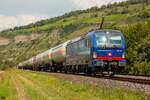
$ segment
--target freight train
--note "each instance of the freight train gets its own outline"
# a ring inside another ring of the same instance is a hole
[[[95,75],[99,73],[103,75],[107,74],[111,76],[118,72],[120,72],[124,69],[126,65],[125,52],[125,40],[123,35],[120,31],[114,30],[109,30],[105,29],[107,30],[95,30],[87,32],[85,36],[66,41],[66,42],[61,44],[46,51],[36,56],[31,58],[28,60],[18,64],[17,68],[22,69],[27,69],[41,71],[61,72],[70,73],[84,73],[90,75],[92,74]]]

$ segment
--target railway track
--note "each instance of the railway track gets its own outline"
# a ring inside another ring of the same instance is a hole
[[[112,77],[107,77],[107,79],[109,79],[121,81],[125,81],[135,83],[147,85],[150,85],[150,79],[149,79],[142,77],[144,78],[139,77],[138,79],[138,76],[134,77],[136,76],[132,77],[124,75],[119,76],[121,75],[117,76],[119,75],[117,75]]]
[[[101,75],[91,76],[86,76],[86,75],[82,73],[78,74],[68,73],[67,74],[58,72],[42,72],[51,76],[56,76],[54,77],[60,78],[65,80],[69,80],[73,82],[79,83],[83,84],[81,83],[88,83],[92,85],[92,84],[96,84],[96,86],[104,86],[109,88],[110,87],[120,88],[132,90],[139,91],[143,92],[149,95],[150,95],[150,77],[133,76],[125,75],[116,75],[112,77],[107,77],[109,76],[102,77]],[[31,72],[35,73],[37,72],[33,71]]]
[[[122,75],[116,75],[112,77],[104,76],[103,77],[99,75],[95,75],[97,76],[90,76],[93,77],[105,79],[109,79],[112,80],[121,81],[128,82],[141,84],[146,85],[150,85],[150,79],[147,77],[142,77],[141,79],[140,75],[138,78],[138,76],[134,76]],[[84,76],[85,76],[85,75],[84,74]]]
[[[76,74],[75,75],[79,75],[87,77],[99,78],[106,79],[114,80],[119,81],[129,82],[141,84],[146,85],[150,85],[150,77],[145,77],[137,76],[133,76],[129,75],[131,76],[127,75],[116,75],[112,77],[98,75],[94,76],[87,76],[84,74]],[[74,75],[74,74],[70,73],[68,74]]]
[[[57,74],[64,75],[68,75],[81,76],[94,78],[101,79],[106,79],[120,81],[128,82],[141,84],[146,85],[150,85],[150,77],[144,77],[138,76],[124,75],[114,75],[113,77],[103,76],[102,76],[98,74],[95,76],[88,76],[82,73],[76,74],[70,73],[64,74],[66,73],[52,72],[45,72],[48,73]]]
[[[84,74],[76,74],[77,75],[81,75],[87,77],[99,78],[106,79],[114,80],[118,81],[122,81],[136,83],[146,85],[150,85],[150,77],[144,77],[138,76],[124,75],[115,75],[111,77],[98,75],[94,76],[87,76]],[[73,75],[74,75],[74,74],[70,73]]]

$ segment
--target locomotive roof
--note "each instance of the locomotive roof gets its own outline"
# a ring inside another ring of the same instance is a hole
[[[106,31],[110,31],[117,32],[121,32],[119,30],[107,29],[104,29],[100,30],[92,30],[87,33],[92,32]]]
[[[97,30],[92,30],[86,33],[86,35],[90,36],[94,34],[96,32],[106,31],[115,32],[121,32],[118,30],[108,29],[104,29],[100,30],[96,29]]]

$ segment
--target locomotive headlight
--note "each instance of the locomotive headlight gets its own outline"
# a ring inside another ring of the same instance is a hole
[[[112,53],[110,53],[106,54],[110,57],[112,56]]]
[[[123,60],[125,57],[125,51],[122,56]]]
[[[97,53],[95,52],[93,52],[93,58],[97,58]]]

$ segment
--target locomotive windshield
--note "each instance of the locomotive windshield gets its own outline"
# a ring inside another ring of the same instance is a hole
[[[121,48],[122,46],[122,37],[120,32],[110,31],[98,31],[100,32],[96,32],[96,40],[97,48]]]

